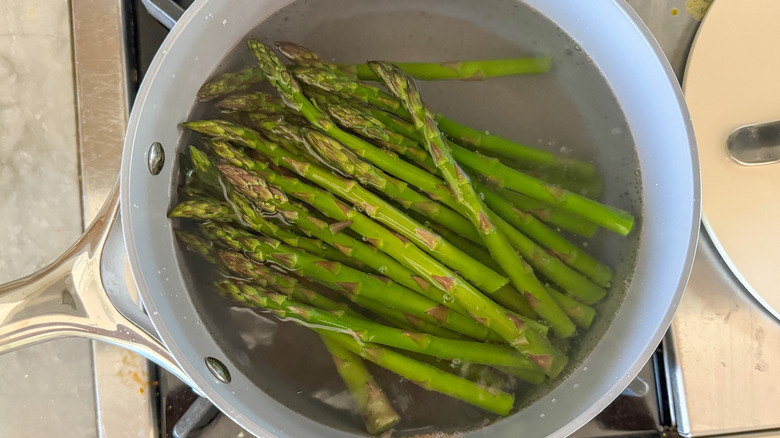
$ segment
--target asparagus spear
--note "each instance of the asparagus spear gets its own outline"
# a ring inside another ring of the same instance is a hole
[[[541,220],[562,229],[590,238],[595,232],[598,226],[582,218],[543,202],[539,201],[516,192],[498,187],[492,189],[497,191],[505,201],[509,201],[513,206],[530,213]],[[357,112],[361,114],[369,113],[372,117],[373,131],[382,129],[391,133],[398,134],[412,141],[419,141],[419,137],[413,125],[383,110],[366,107]],[[343,125],[350,130],[360,126],[356,122],[361,120],[355,116],[338,121],[351,123]],[[337,97],[343,105],[355,109],[357,107]],[[490,202],[486,199],[486,203],[491,209],[496,208]],[[509,207],[506,202],[501,202],[503,208]],[[403,142],[407,147],[410,143]]]
[[[576,160],[557,156],[548,152],[533,148],[461,125],[439,114],[434,114],[442,132],[460,141],[489,152],[501,153],[532,168],[553,169],[571,177],[589,179],[595,178],[595,168],[590,164]],[[292,72],[296,79],[308,85],[349,98],[353,98],[376,106],[405,120],[411,120],[411,115],[401,101],[375,87],[361,83],[325,68],[297,68]]]
[[[281,176],[269,171],[268,166],[252,160],[238,150],[228,149],[217,151],[235,165],[261,172],[263,177],[270,183],[276,185],[286,192],[310,204],[339,221],[352,220],[351,227],[366,237],[378,247],[389,254],[439,288],[442,293],[441,300],[446,306],[453,308],[457,306],[464,309],[473,317],[483,324],[491,328],[513,346],[525,343],[534,343],[538,341],[534,335],[524,335],[519,332],[528,332],[523,327],[531,326],[530,322],[504,309],[485,297],[471,285],[460,278],[407,241],[399,238],[364,216],[341,204],[326,192],[316,190],[294,178]],[[556,374],[562,369],[565,359],[553,353],[549,356],[546,352],[546,341],[542,340],[542,353],[531,357],[544,369]]]
[[[524,232],[553,252],[562,261],[590,278],[600,286],[608,286],[612,276],[610,269],[582,251],[575,245],[556,233],[530,214],[514,209],[499,196],[483,184],[475,180],[474,185],[475,189],[479,191],[485,202],[494,212],[520,231]]]
[[[322,336],[328,337],[339,343],[349,350],[365,359],[391,371],[427,390],[439,392],[501,415],[507,415],[513,406],[514,396],[494,388],[488,388],[483,385],[458,377],[429,365],[415,360],[387,348],[374,344],[368,343],[362,344],[347,335],[330,332],[321,332]]]
[[[289,113],[289,109],[284,104],[282,100],[276,96],[271,95],[263,92],[252,92],[248,93],[237,94],[226,97],[217,102],[216,106],[223,111],[232,112],[254,112],[258,111],[272,113]]]
[[[241,91],[248,89],[252,85],[262,81],[264,76],[258,68],[249,66],[236,72],[223,73],[217,76],[202,86],[197,94],[198,100],[203,102],[212,100],[218,97],[229,93]]]
[[[184,126],[195,131],[220,138],[226,138],[246,146],[263,154],[275,162],[310,180],[337,195],[352,202],[368,215],[400,233],[405,238],[411,241],[438,260],[456,270],[482,290],[491,293],[507,283],[507,279],[481,264],[404,214],[376,195],[360,186],[357,182],[340,178],[328,170],[314,164],[301,161],[299,156],[291,154],[274,144],[264,140],[255,131],[227,122],[217,120],[186,122]],[[330,213],[324,213],[338,220],[342,220]]]
[[[601,284],[607,283],[611,275],[609,269],[583,253],[575,246],[544,226],[532,217],[521,212],[515,212],[510,204],[503,199],[481,188],[486,203],[490,202],[499,215],[505,215],[516,221],[509,223],[500,217],[495,220],[499,228],[509,235],[510,241],[531,264],[534,268],[543,270],[551,279],[556,280],[568,290],[573,288],[577,290],[578,296],[587,296],[592,300],[600,299],[606,293],[564,266],[556,259],[549,258],[542,249],[513,229],[512,225],[517,226],[551,250],[567,263],[591,275]],[[452,197],[446,197],[441,200],[450,205],[457,205],[457,201]],[[377,121],[371,128],[377,130],[386,129],[382,123]],[[352,127],[359,126],[361,122],[356,117],[350,121]],[[470,236],[465,234],[473,241],[480,241]],[[522,215],[522,220],[518,220],[518,215]],[[526,309],[522,313],[527,315]],[[591,292],[580,291],[582,289]]]
[[[352,300],[357,300],[361,296],[381,302],[390,307],[473,338],[484,340],[488,335],[488,330],[465,315],[455,312],[388,279],[374,276],[361,272],[335,261],[327,260],[281,244],[276,240],[268,238],[246,236],[234,228],[223,224],[207,223],[202,225],[203,233],[218,240],[232,249],[243,252],[250,258],[262,263],[277,263],[286,269],[299,271],[301,275],[338,291]]]
[[[343,172],[368,185],[372,186],[398,202],[404,207],[421,214],[428,218],[437,222],[466,238],[479,241],[480,237],[471,223],[458,213],[411,189],[404,183],[388,175],[357,157],[350,150],[331,138],[315,130],[307,130],[304,135],[308,145],[320,155],[325,161]]]
[[[374,435],[379,434],[395,426],[402,419],[395,411],[384,393],[374,380],[360,357],[328,337],[322,336],[322,340],[331,355],[337,371],[345,383],[357,406],[357,412],[363,419],[367,432]]]
[[[357,249],[361,249],[364,245],[347,236],[339,234],[339,229],[352,225],[345,222],[335,227],[327,227],[323,224],[317,225],[320,221],[312,219],[307,212],[289,204],[286,195],[280,190],[272,187],[269,189],[267,182],[259,175],[233,166],[217,165],[228,181],[241,192],[253,197],[267,205],[269,210],[280,213],[288,220],[295,223],[301,224],[303,228],[324,241],[332,244],[339,248],[349,248],[351,257],[371,256],[370,252],[352,253]],[[448,303],[446,297],[429,290],[430,284],[426,283],[424,279],[414,276],[412,272],[398,265],[398,269],[388,269],[393,266],[394,259],[388,257],[383,253],[378,253],[385,257],[377,266],[374,260],[365,261],[382,274],[387,276],[391,279],[399,278],[401,284],[436,301],[464,314],[468,313],[462,307]],[[514,316],[542,334],[546,334],[546,328],[520,316]],[[502,303],[506,295],[512,292],[498,291],[492,295]],[[513,300],[508,300],[509,304],[514,308],[518,307]],[[526,308],[520,305],[520,312],[526,314]],[[340,243],[332,239],[344,236]]]
[[[551,64],[550,57],[526,57],[520,58],[496,59],[481,61],[457,61],[433,63],[418,62],[410,63],[393,63],[415,79],[424,80],[450,80],[454,79],[469,80],[482,80],[497,77],[544,73],[549,71]],[[350,65],[340,65],[339,69],[355,76],[361,80],[367,80],[378,81],[379,79],[367,64],[352,64]]]
[[[413,118],[416,129],[425,140],[424,144],[453,193],[457,201],[464,206],[464,210],[481,235],[493,259],[501,266],[516,288],[526,293],[526,299],[534,310],[549,323],[551,327],[560,337],[565,338],[574,334],[576,327],[550,296],[535,276],[532,269],[514,250],[500,229],[495,226],[492,215],[474,189],[469,178],[452,156],[451,150],[422,101],[415,84],[396,67],[385,63],[372,62],[368,65],[373,69],[384,85],[406,105]]]
[[[340,222],[329,224],[314,217],[303,207],[292,204],[281,190],[268,186],[266,182],[261,176],[233,166],[223,165],[217,165],[219,170],[236,190],[248,197],[257,205],[263,208],[277,212],[287,221],[296,225],[304,232],[317,238],[341,251],[344,255],[361,261],[369,266],[379,274],[386,276],[414,291],[424,294],[424,290],[430,287],[423,278],[415,277],[414,273],[403,266],[393,258],[371,246],[340,232],[350,225],[345,222]]]
[[[592,179],[598,177],[595,167],[588,163],[573,159],[559,156],[543,150],[529,147],[483,131],[467,127],[451,120],[439,114],[435,114],[434,119],[441,130],[458,143],[467,144],[486,152],[513,158],[523,163],[535,163],[534,167],[559,170],[565,175],[585,179]]]
[[[233,251],[221,250],[217,252],[216,264],[226,269],[231,273],[260,282],[264,287],[271,287],[298,301],[324,310],[345,312],[349,316],[366,319],[363,315],[356,312],[343,303],[336,302],[311,289],[301,285],[294,277],[282,273],[251,260],[241,253]],[[392,309],[377,301],[362,297],[355,300],[357,304],[390,321],[401,324],[400,327],[453,339],[463,339],[463,336],[434,324],[403,312]]]
[[[570,296],[560,292],[552,287],[546,286],[546,288],[551,297],[555,300],[568,316],[580,327],[586,329],[590,327],[595,316],[595,309],[570,297]]]
[[[457,359],[480,364],[506,366],[526,370],[538,370],[537,366],[524,355],[508,346],[439,337],[423,333],[410,332],[372,322],[362,318],[353,317],[341,311],[326,311],[291,300],[287,296],[263,291],[248,284],[244,283],[239,285],[240,292],[253,304],[272,312],[282,320],[299,320],[302,324],[349,335],[361,342],[369,342],[433,356],[445,359]]]
[[[327,245],[322,240],[303,237],[271,223],[255,212],[245,199],[235,196],[231,199],[240,216],[226,204],[213,199],[206,198],[197,200],[189,200],[181,202],[175,206],[169,214],[170,218],[181,218],[194,219],[203,221],[212,220],[229,223],[242,221],[252,229],[258,232],[278,239],[293,247],[299,248],[316,255],[327,258],[331,258],[351,266],[355,262],[334,248]],[[365,266],[361,261],[354,266],[360,267]]]
[[[549,57],[527,57],[523,58],[494,59],[483,61],[461,61],[430,63],[403,63],[397,64],[414,77],[423,80],[460,79],[478,80],[511,75],[542,73],[549,71],[551,62]],[[377,80],[376,76],[365,64],[337,65],[324,60],[308,48],[292,42],[284,41],[276,41],[275,45],[285,56],[297,65],[311,67],[323,67],[335,70],[336,68],[352,77],[356,77],[362,80]]]
[[[496,193],[511,204],[513,208],[528,212],[536,217],[540,220],[558,228],[586,237],[591,237],[599,227],[593,223],[566,211],[514,191],[498,187],[490,187]]]
[[[449,194],[446,184],[428,172],[399,158],[396,154],[381,150],[364,140],[342,130],[335,125],[325,112],[313,104],[303,95],[300,85],[285,68],[280,61],[267,47],[255,40],[249,40],[248,44],[269,81],[292,106],[308,120],[314,127],[319,129],[351,149],[358,155],[385,171],[429,193],[434,199],[438,199]]]
[[[485,157],[461,147],[453,144],[452,151],[454,157],[465,166],[477,172],[498,186],[510,189],[576,214],[600,226],[624,236],[630,232],[633,226],[634,220],[633,216],[626,212],[609,206],[604,205],[585,197],[565,190],[524,174],[501,163],[498,159]]]
[[[324,113],[305,98],[299,85],[276,57],[263,44],[251,39],[248,44],[270,82],[276,87],[288,102],[293,102],[299,111],[315,126],[325,131],[333,137],[352,149],[356,153],[384,170],[409,182],[439,199],[451,197],[452,193],[448,191],[442,181],[423,170],[401,160],[396,156],[381,152],[372,145],[337,128]],[[557,320],[561,334],[573,332],[574,326],[549,298],[541,288],[536,288],[535,293],[543,297],[543,306],[550,308],[550,316]],[[404,236],[419,243],[419,236],[407,228]],[[588,200],[603,210],[608,208],[592,201]],[[297,166],[305,170],[312,166]],[[476,281],[473,277],[467,276],[471,281]],[[463,272],[463,266],[457,269]],[[387,225],[397,225],[395,222]]]
[[[382,122],[378,119],[369,114],[367,110],[360,111],[336,95],[322,92],[316,90],[310,91],[304,89],[304,93],[323,109],[342,127],[353,131],[365,138],[375,141],[381,146],[407,158],[412,162],[431,172],[438,172],[430,157],[416,142],[397,133],[383,129]]]

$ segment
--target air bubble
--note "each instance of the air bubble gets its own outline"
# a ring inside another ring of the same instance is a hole
[[[580,385],[578,383],[574,383],[573,386],[574,390],[575,389],[579,388]]]

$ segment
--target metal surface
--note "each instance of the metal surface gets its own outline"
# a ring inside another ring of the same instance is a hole
[[[686,436],[703,436],[767,430],[780,428],[780,417],[776,408],[780,405],[780,374],[776,372],[780,367],[780,323],[745,291],[720,258],[708,236],[702,234],[688,287],[671,327],[669,349],[672,388],[679,432]]]
[[[727,148],[730,158],[742,165],[751,166],[771,164],[780,162],[780,122],[777,121],[773,122],[743,126],[738,128],[728,137],[727,144]]]
[[[471,434],[498,436],[511,433],[518,422],[532,434],[567,434],[594,415],[628,385],[655,348],[668,323],[687,276],[686,266],[691,260],[698,227],[698,189],[691,132],[672,73],[657,56],[663,54],[643,39],[649,35],[625,18],[632,13],[605,2],[577,9],[569,2],[532,2],[533,6],[552,16],[597,63],[617,96],[637,143],[644,185],[644,208],[653,214],[645,215],[636,273],[627,296],[605,336],[579,368],[549,394],[511,418]],[[160,176],[152,177],[140,169],[146,166],[142,153],[125,148],[122,209],[128,218],[126,232],[134,274],[145,302],[150,308],[155,326],[186,370],[219,407],[254,433],[273,433],[279,435],[333,435],[337,432],[291,412],[256,386],[249,376],[236,343],[224,344],[228,337],[225,322],[218,323],[215,309],[200,313],[175,261],[178,255],[165,215],[170,203],[169,192],[176,181],[174,169],[166,165]],[[220,61],[219,57],[266,15],[285,2],[241,4],[213,1],[198,3],[189,9],[164,43],[140,92],[129,123],[128,144],[146,148],[152,141],[160,141],[165,148],[177,148],[180,134],[176,127],[187,115],[194,93]],[[230,384],[217,383],[205,367],[203,357],[216,356],[230,369],[233,379]],[[611,23],[606,33],[603,27],[585,25],[590,18]],[[581,85],[567,90],[586,94],[596,91]],[[595,128],[602,121],[585,113],[597,132],[611,132]],[[305,29],[292,23],[276,30]],[[621,35],[624,45],[613,45],[615,33]],[[456,7],[448,7],[448,16],[464,12]],[[368,3],[354,3],[352,8],[332,8],[341,12]],[[505,31],[510,26],[493,25],[488,28]],[[372,2],[371,6],[400,4]],[[601,159],[615,158],[608,154],[600,154]],[[621,168],[633,175],[634,168]],[[630,55],[619,51],[630,47]],[[467,19],[475,20],[473,9]],[[635,62],[624,62],[628,55]]]
[[[152,16],[169,29],[172,28],[182,15],[184,11],[181,7],[172,0],[141,0],[145,7]]]
[[[119,191],[117,186],[112,192],[104,207],[79,240],[52,264],[33,274],[0,286],[0,354],[40,342],[63,337],[83,337],[107,342],[136,351],[146,357],[154,358],[157,363],[187,381],[168,351],[152,334],[153,330],[142,312],[122,289],[125,285],[117,283],[117,277],[123,275],[121,267],[124,262],[124,246],[118,233],[119,224],[117,220]]]
[[[200,397],[193,402],[181,418],[177,422],[173,429],[172,434],[174,438],[188,438],[193,436],[216,417],[219,412],[217,408],[206,398]]]
[[[121,153],[128,112],[128,82],[125,14],[127,6],[120,0],[71,0],[75,87],[78,103],[77,112],[80,176],[84,223],[89,224],[102,206],[116,182],[119,170]],[[152,437],[157,436],[153,381],[154,369],[145,358],[126,349],[105,342],[92,342],[93,373],[98,421],[98,432],[101,437]],[[129,284],[127,290],[133,291],[134,287]],[[128,283],[124,278],[116,280]]]
[[[664,343],[668,365],[671,400],[678,432],[685,436],[724,436],[738,433],[742,436],[780,436],[780,418],[776,409],[780,404],[780,373],[776,372],[780,365],[780,323],[744,289],[718,254],[709,236],[702,232],[688,285]],[[688,29],[688,39],[693,40],[696,28]],[[688,55],[683,58],[682,68]]]

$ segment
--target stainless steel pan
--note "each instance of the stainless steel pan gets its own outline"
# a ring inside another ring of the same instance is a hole
[[[677,83],[658,46],[630,8],[619,0],[572,2],[565,0],[488,1],[450,0],[305,0],[200,0],[190,7],[163,43],[138,94],[129,123],[119,185],[98,218],[79,243],[50,268],[0,288],[0,352],[59,336],[88,336],[134,349],[178,374],[240,425],[259,436],[321,437],[361,435],[360,427],[312,398],[298,395],[295,381],[291,385],[280,372],[296,358],[271,366],[264,341],[276,326],[227,305],[199,283],[196,269],[175,241],[166,214],[176,197],[178,151],[184,144],[179,124],[191,115],[196,91],[213,73],[248,61],[242,55],[223,57],[250,35],[269,42],[278,39],[297,41],[344,62],[376,58],[410,60],[513,56],[520,52],[552,55],[555,68],[549,75],[468,83],[424,84],[423,92],[431,106],[456,118],[523,141],[593,160],[605,175],[604,201],[631,211],[640,219],[634,232],[625,240],[604,235],[594,252],[616,269],[617,279],[595,325],[582,340],[565,375],[536,391],[513,416],[470,432],[467,436],[566,436],[607,406],[630,382],[658,344],[680,299],[693,257],[699,222],[699,180],[694,138]],[[125,254],[134,280],[128,287],[122,278]],[[136,289],[146,312],[130,298]]]

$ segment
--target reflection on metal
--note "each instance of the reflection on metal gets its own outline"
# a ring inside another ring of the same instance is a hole
[[[198,397],[190,406],[176,423],[172,432],[174,438],[189,438],[194,436],[205,426],[213,420],[219,411],[209,400],[203,397]]]
[[[771,164],[780,162],[780,120],[768,123],[748,125],[738,128],[730,134],[727,140],[727,150],[730,158],[741,165],[752,166]]]
[[[26,277],[0,286],[0,354],[35,343],[62,337],[77,336],[108,342],[134,351],[154,361],[184,380],[188,380],[179,369],[167,350],[157,338],[141,328],[133,321],[125,317],[116,307],[105,290],[101,273],[101,261],[106,242],[118,212],[118,185],[103,209],[90,227],[78,241],[51,265]],[[62,296],[63,290],[73,298],[73,303],[78,303],[79,311],[74,312],[71,304],[63,303]]]
[[[225,383],[229,383],[231,379],[230,373],[228,369],[222,362],[215,358],[211,357],[207,357],[205,361],[209,370],[220,382]]]
[[[169,29],[171,29],[183,14],[184,10],[176,3],[172,0],[142,0],[142,2],[149,13],[162,24]]]
[[[148,166],[149,170],[152,175],[156,175],[159,174],[163,167],[165,162],[165,157],[164,150],[159,142],[154,142],[150,147],[147,154]]]
[[[71,0],[74,67],[77,101],[79,155],[84,224],[89,224],[106,200],[117,179],[129,105],[127,65],[124,33],[125,28],[123,9],[128,6],[121,0]],[[108,343],[93,342],[92,351],[99,433],[101,437],[158,437],[152,382],[155,378],[154,368],[142,356]],[[124,253],[109,262],[113,269],[104,269],[109,260],[103,260],[102,280],[111,284],[110,290],[122,290],[125,297],[134,290],[131,279],[127,282],[123,275]],[[110,299],[114,304],[122,300],[116,294]],[[133,309],[128,303],[122,303],[124,309]],[[110,248],[116,243],[110,241],[105,244]]]

